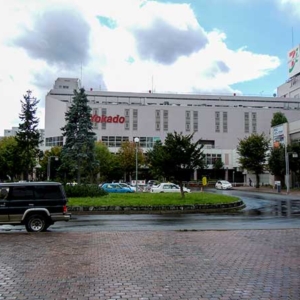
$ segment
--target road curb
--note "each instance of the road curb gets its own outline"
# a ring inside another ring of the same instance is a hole
[[[233,211],[237,211],[245,208],[245,203],[241,200],[230,203],[223,203],[214,205],[210,204],[196,205],[180,205],[158,206],[95,206],[69,206],[67,210],[73,214],[157,214],[176,213],[180,214],[193,213],[219,213]]]

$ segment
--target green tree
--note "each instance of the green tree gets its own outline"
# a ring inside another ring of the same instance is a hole
[[[29,175],[33,170],[37,163],[37,157],[39,153],[39,145],[42,141],[41,140],[40,134],[37,128],[40,120],[36,117],[37,105],[40,102],[35,98],[31,98],[31,91],[27,91],[27,94],[23,96],[24,100],[21,100],[21,112],[19,115],[21,122],[19,126],[18,130],[16,134],[16,140],[18,144],[20,154],[23,159],[20,165],[20,169],[24,175],[24,179],[28,180]]]
[[[193,171],[200,168],[204,168],[205,164],[205,156],[202,150],[204,146],[201,143],[201,139],[195,142],[192,141],[194,134],[184,135],[175,131],[174,134],[168,133],[164,143],[158,142],[155,144],[152,150],[148,151],[148,161],[151,169],[157,176],[159,175],[169,179],[173,179],[179,182],[182,197],[184,197],[183,186],[183,180],[189,180]]]
[[[17,177],[20,173],[20,166],[22,162],[22,158],[19,153],[18,143],[17,142],[15,138],[16,137],[4,137],[4,138],[0,140],[0,179],[4,181],[9,180],[13,180],[17,178]]]
[[[95,157],[98,162],[98,164],[95,169],[94,172],[95,175],[98,175],[98,179],[101,181],[109,180],[108,179],[110,176],[116,165],[115,160],[115,155],[110,152],[108,148],[104,143],[100,142],[96,142],[95,145]]]
[[[96,136],[93,130],[93,125],[91,119],[91,108],[88,104],[88,100],[84,88],[82,88],[78,91],[74,90],[74,94],[73,101],[69,109],[65,114],[66,125],[61,129],[65,138],[65,143],[62,149],[61,157],[62,161],[62,168],[70,168],[77,178],[77,182],[81,183],[81,174],[84,173],[87,175],[91,176],[96,166],[95,153],[95,144]]]
[[[127,141],[129,142],[123,142],[121,146],[118,151],[118,156],[119,164],[127,179],[127,175],[129,176],[129,180],[131,180],[133,173],[136,169],[136,146],[135,142],[131,142]],[[143,152],[143,150],[138,146],[137,150],[138,152],[138,165],[140,165],[144,164],[145,160]]]
[[[271,127],[272,127],[282,124],[287,123],[288,121],[285,115],[281,112],[277,112],[273,114],[273,117],[271,121]]]
[[[240,140],[237,149],[238,154],[240,155],[239,162],[242,168],[246,169],[253,172],[256,176],[256,188],[259,188],[259,184],[260,180],[259,174],[263,173],[266,165],[267,157],[267,153],[269,146],[270,140],[263,134],[251,134],[250,136]]]
[[[213,167],[215,178],[216,179],[218,179],[219,178],[220,170],[224,168],[224,164],[221,158],[216,158],[213,162]]]
[[[300,145],[299,143],[295,143],[295,144],[290,145],[287,150],[290,153],[289,158],[289,167],[290,171],[294,172],[296,176],[298,184],[299,186],[300,180]],[[298,155],[293,155],[296,154]]]
[[[48,175],[48,166],[49,168],[50,176],[50,180],[63,181],[64,179],[64,172],[61,168],[61,155],[62,147],[60,146],[55,146],[50,149],[51,150],[46,150],[43,156],[40,160],[40,164],[41,168],[39,171],[40,175],[42,179],[46,180]]]
[[[281,146],[273,148],[270,150],[270,154],[268,160],[268,165],[269,171],[283,183],[284,181],[285,172],[286,168],[285,161],[285,151],[284,146],[280,145]]]

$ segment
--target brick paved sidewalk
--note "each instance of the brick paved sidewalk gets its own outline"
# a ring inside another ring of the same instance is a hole
[[[282,299],[298,300],[300,295],[300,229],[291,230],[207,231],[178,232],[174,231],[162,232],[120,232],[58,233],[50,232],[37,234],[17,233],[0,233],[0,300],[17,299],[90,299],[134,299],[147,300],[168,299],[173,300],[182,299],[237,300],[241,299],[250,300]]]

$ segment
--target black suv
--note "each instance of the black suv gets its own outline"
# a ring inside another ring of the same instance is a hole
[[[17,182],[13,183],[0,183],[0,225],[8,224],[11,225],[25,225],[27,232],[39,232],[47,230],[48,227],[58,221],[69,221],[71,216],[67,211],[67,198],[63,187],[61,183],[53,182]]]

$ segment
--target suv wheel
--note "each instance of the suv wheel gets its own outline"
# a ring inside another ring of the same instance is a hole
[[[45,216],[37,214],[36,215],[32,215],[28,217],[25,224],[26,230],[29,232],[38,232],[45,231],[47,225],[46,224]]]

